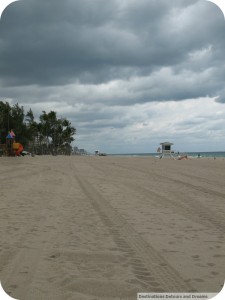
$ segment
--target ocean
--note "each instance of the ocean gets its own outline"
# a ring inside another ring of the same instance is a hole
[[[190,157],[196,158],[200,157],[205,158],[225,158],[225,152],[221,152],[223,151],[219,152],[184,152],[186,153],[180,152],[179,155],[186,155]],[[158,153],[128,153],[126,154],[108,154],[111,156],[116,156],[139,157],[145,156],[158,157],[162,154]],[[178,156],[178,153],[174,153],[174,156]]]

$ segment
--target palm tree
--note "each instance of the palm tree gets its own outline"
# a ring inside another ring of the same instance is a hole
[[[71,144],[74,140],[74,135],[76,134],[76,130],[69,121],[65,118],[57,118],[57,113],[53,111],[48,112],[47,114],[44,110],[39,117],[40,122],[36,122],[33,113],[31,109],[25,114],[23,107],[20,107],[18,103],[11,107],[8,102],[0,101],[0,133],[1,143],[5,144],[6,140],[7,133],[11,128],[15,132],[17,140],[25,146],[29,147],[31,152],[37,152],[41,154],[48,154],[51,152],[54,154],[58,152],[66,154],[70,154],[72,149]]]

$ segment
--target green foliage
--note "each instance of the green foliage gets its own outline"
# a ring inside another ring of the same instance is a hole
[[[44,110],[39,117],[39,122],[35,120],[34,115],[31,109],[25,114],[23,107],[20,107],[18,103],[12,106],[7,102],[0,101],[0,143],[4,144],[8,133],[12,129],[16,135],[16,141],[21,143],[31,152],[39,154],[71,154],[71,144],[74,140],[74,135],[76,134],[76,130],[66,118],[57,118],[57,112],[51,111],[47,114]]]

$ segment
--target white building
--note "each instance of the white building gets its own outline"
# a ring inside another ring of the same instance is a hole
[[[173,157],[173,153],[174,153],[171,148],[171,146],[174,144],[170,142],[164,142],[159,144],[162,146],[162,154],[160,158],[164,158],[162,157],[167,156]]]

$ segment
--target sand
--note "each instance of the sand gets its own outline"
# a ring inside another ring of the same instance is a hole
[[[20,157],[18,158],[0,157],[0,182],[1,186],[0,217],[0,279],[5,290],[12,297],[21,300],[98,300],[137,299],[137,292],[201,292],[218,293],[222,288],[225,277],[225,243],[224,239],[225,223],[225,183],[225,159],[191,159],[178,161],[168,158],[162,160],[149,157],[115,157],[75,156],[71,157],[57,156]]]

